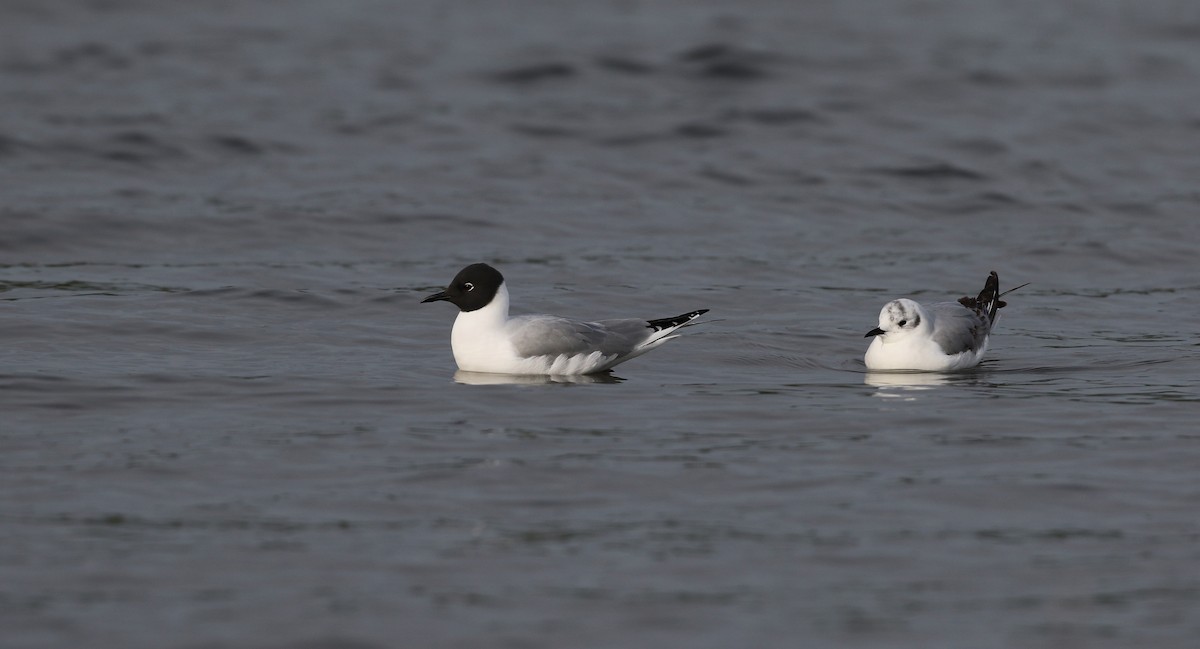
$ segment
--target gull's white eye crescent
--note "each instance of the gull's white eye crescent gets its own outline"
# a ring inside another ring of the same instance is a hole
[[[463,287],[467,292],[471,291],[475,288],[474,287],[473,283],[468,282],[464,283]]]

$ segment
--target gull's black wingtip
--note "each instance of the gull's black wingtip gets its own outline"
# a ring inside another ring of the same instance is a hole
[[[976,298],[964,297],[959,299],[959,303],[978,312],[982,315],[987,315],[989,322],[994,323],[998,310],[1007,306],[1007,302],[1001,299],[1005,295],[1030,284],[1028,282],[1000,293],[998,273],[992,270],[983,289]]]
[[[649,327],[656,331],[682,326],[683,325],[708,312],[710,309],[701,309],[670,318],[651,320],[647,321]]]

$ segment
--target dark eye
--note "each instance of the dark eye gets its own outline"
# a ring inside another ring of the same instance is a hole
[[[902,320],[897,324],[901,327],[903,327],[907,324],[907,320]]]
[[[471,282],[467,282],[463,284],[463,289],[468,292],[474,290],[474,286]]]

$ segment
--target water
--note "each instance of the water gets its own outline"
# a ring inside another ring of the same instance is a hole
[[[0,645],[7,647],[1055,647],[1192,647],[1200,630],[1197,392],[1200,14],[1189,2],[1037,2],[587,3],[198,2],[188,3],[8,2],[0,11],[0,491]],[[448,345],[453,308],[418,301],[471,261],[490,261],[508,276],[516,312],[657,317],[710,307],[709,322],[600,381],[504,383],[456,373]],[[992,268],[1012,293],[983,366],[961,375],[868,376],[860,360],[881,304],[898,295],[936,301],[976,293]]]

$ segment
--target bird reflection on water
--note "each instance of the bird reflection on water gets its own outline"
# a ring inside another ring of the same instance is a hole
[[[516,375],[472,372],[459,370],[454,373],[454,379],[456,383],[471,385],[536,385],[559,384],[567,385],[588,384],[613,384],[622,382],[626,380],[607,372],[603,373],[580,375]]]

